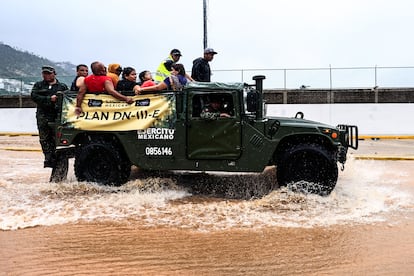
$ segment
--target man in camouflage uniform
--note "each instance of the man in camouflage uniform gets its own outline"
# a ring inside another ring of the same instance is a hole
[[[36,117],[40,143],[45,157],[44,166],[54,168],[56,165],[56,156],[55,152],[56,148],[55,137],[55,132],[53,128],[49,126],[49,122],[54,122],[57,116],[57,112],[55,106],[57,98],[56,93],[58,91],[63,91],[68,90],[67,85],[58,81],[56,78],[56,73],[54,68],[50,66],[42,66],[42,74],[43,80],[35,83],[31,92],[31,98],[37,105]]]
[[[222,109],[222,105],[221,100],[216,97],[212,96],[211,98],[210,96],[210,103],[209,103],[205,106],[203,108],[200,114],[200,118],[204,119],[208,119],[212,120],[216,119],[220,117],[227,117],[225,118],[231,117],[228,113],[223,110]]]

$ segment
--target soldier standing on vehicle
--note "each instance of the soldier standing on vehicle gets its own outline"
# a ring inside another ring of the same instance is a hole
[[[215,54],[217,54],[218,53],[211,48],[206,48],[204,51],[204,56],[196,59],[193,62],[192,72],[191,76],[195,81],[204,82],[210,82],[211,80],[211,71],[210,67],[209,62],[213,60]]]
[[[55,151],[56,147],[55,140],[55,132],[53,127],[49,126],[49,122],[54,122],[57,116],[57,112],[55,108],[57,97],[56,95],[57,91],[63,91],[68,90],[67,85],[58,81],[56,78],[56,72],[54,68],[50,66],[42,66],[42,74],[43,80],[35,83],[31,92],[31,98],[37,105],[36,117],[39,134],[39,138],[42,150],[45,157],[44,167],[50,167],[54,168],[56,164],[56,156]]]

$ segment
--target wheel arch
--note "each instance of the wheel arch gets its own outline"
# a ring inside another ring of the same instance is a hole
[[[305,135],[299,136],[295,135],[289,139],[285,139],[275,154],[275,158],[277,181],[279,186],[285,186],[290,185],[290,189],[307,193],[313,193],[321,195],[329,195],[336,185],[338,177],[337,154],[336,146],[322,136],[314,135]]]
[[[333,145],[329,138],[322,135],[312,134],[296,134],[294,135],[287,136],[281,139],[273,155],[273,160],[274,164],[278,164],[281,160],[286,152],[291,148],[296,145],[301,144],[317,144],[327,149],[330,154],[332,154],[332,158],[336,160],[337,147]]]
[[[123,154],[127,157],[128,157],[122,144],[118,136],[114,134],[110,133],[100,132],[83,132],[81,133],[80,133],[74,138],[72,143],[78,147],[78,148],[82,145],[89,143],[90,141],[98,139],[114,143],[115,144],[121,149]]]

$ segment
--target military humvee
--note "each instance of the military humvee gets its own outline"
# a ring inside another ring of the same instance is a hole
[[[266,166],[276,166],[277,180],[279,187],[298,182],[305,183],[309,191],[323,195],[329,194],[335,187],[338,176],[338,161],[344,167],[348,148],[358,149],[358,127],[349,125],[332,126],[304,119],[303,113],[299,112],[292,118],[264,116],[265,107],[263,99],[263,76],[254,76],[255,83],[250,85],[243,83],[190,83],[181,91],[164,91],[160,93],[134,96],[134,104],[129,105],[108,95],[87,94],[83,103],[83,112],[78,118],[74,114],[76,96],[75,92],[68,91],[60,93],[58,99],[58,118],[55,124],[57,151],[59,161],[51,176],[52,180],[59,181],[65,178],[67,172],[68,158],[74,157],[74,171],[78,180],[113,185],[121,185],[129,179],[132,164],[146,170],[165,170],[245,172],[262,172]],[[220,98],[222,106],[230,116],[204,120],[200,115],[205,105],[209,103],[211,97]]]

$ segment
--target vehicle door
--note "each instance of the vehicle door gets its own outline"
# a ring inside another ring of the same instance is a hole
[[[240,112],[235,101],[236,97],[236,91],[225,91],[221,92],[213,92],[209,93],[203,92],[194,92],[189,95],[187,114],[188,123],[187,128],[187,157],[190,159],[215,159],[234,160],[239,158],[241,154],[241,133]],[[201,112],[209,103],[210,98],[214,95],[222,100],[222,110],[226,111],[231,116],[227,117],[220,117],[212,119],[204,119],[200,117]]]

